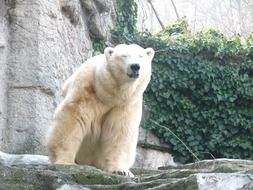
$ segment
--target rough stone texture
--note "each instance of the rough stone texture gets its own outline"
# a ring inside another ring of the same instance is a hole
[[[81,2],[77,0],[72,1],[60,0],[7,0],[0,0],[0,149],[12,153],[45,153],[44,143],[45,135],[50,124],[54,110],[61,98],[61,87],[66,78],[86,59],[91,56],[93,51],[90,36],[91,29],[88,27],[93,25],[98,27],[102,24],[101,30],[105,31],[110,30],[111,24],[110,14],[112,7],[112,3],[97,0],[92,8],[87,7]],[[98,12],[101,15],[107,14],[106,20],[102,17],[95,16],[97,19],[90,20],[90,14],[87,10]],[[106,38],[107,33],[100,32],[98,37],[102,38]]]
[[[113,5],[113,1],[109,0],[81,0],[83,7],[85,7],[86,15],[89,15],[87,21],[87,25],[89,29],[90,32],[95,36],[101,39],[107,39],[110,35],[110,30],[112,27],[112,21],[111,17],[113,14],[113,8],[112,10]]]
[[[47,165],[47,156],[33,155],[13,155],[7,154],[0,152],[0,190],[21,190],[19,189],[32,190],[45,189],[49,190],[62,189],[60,190],[77,189],[90,189],[83,186],[88,185],[98,184],[103,185],[108,185],[124,183],[130,181],[130,179],[112,174],[104,172],[93,167],[87,166],[67,165],[69,166],[57,165]],[[14,161],[9,161],[9,159]]]
[[[11,153],[39,153],[45,154],[45,135],[50,125],[55,108],[61,99],[61,87],[67,77],[82,63],[93,54],[91,36],[107,40],[110,36],[109,32],[112,27],[113,1],[107,0],[75,0],[71,1],[67,0],[50,0],[46,1],[42,0],[0,0],[0,150]],[[173,159],[169,153],[142,146],[138,148],[136,166],[155,168],[162,166],[173,165]],[[140,132],[140,142],[163,146],[154,135],[141,129]]]
[[[130,170],[137,176],[134,178],[128,178],[104,172],[93,167],[87,166],[67,165],[69,166],[59,165],[47,165],[47,159],[45,156],[35,155],[9,155],[0,152],[0,190],[15,190],[24,189],[35,190],[39,189],[56,190],[77,190],[81,189],[104,190],[119,190],[117,189],[134,190],[146,189],[153,190],[164,190],[168,189],[173,190],[252,190],[253,176],[253,161],[223,159],[202,161],[197,163],[172,167],[164,167],[159,170],[146,169],[142,168],[134,168]],[[6,160],[16,160],[12,162]],[[38,164],[41,160],[42,164]]]
[[[47,156],[38,155],[22,154],[8,154],[0,151],[0,164],[7,166],[18,165],[47,165],[49,164],[49,160]]]
[[[7,9],[3,0],[0,0],[0,150],[2,147],[3,137],[5,136],[5,132],[3,129],[5,125],[6,127],[7,117],[7,83],[6,85],[7,77],[6,72],[7,66],[6,68],[7,63],[7,59],[8,39],[8,25],[7,27],[8,22],[6,17],[7,11]]]
[[[203,190],[214,189],[218,189],[231,190],[238,189],[242,187],[246,184],[250,183],[252,181],[251,177],[253,177],[253,175],[237,174],[215,173],[217,174],[197,174],[195,175],[197,182],[199,185],[199,189]]]
[[[139,134],[138,144],[136,156],[136,160],[134,166],[137,167],[151,168],[156,169],[161,166],[175,166],[176,164],[174,163],[172,155],[168,153],[169,149],[169,145],[160,142],[159,138],[152,134],[151,132],[140,127]],[[162,152],[161,149],[165,149]]]

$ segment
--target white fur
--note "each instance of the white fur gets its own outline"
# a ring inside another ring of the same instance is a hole
[[[138,133],[138,128],[140,123],[142,112],[142,99],[143,93],[149,83],[151,74],[151,63],[154,53],[152,48],[144,49],[137,45],[128,45],[122,44],[113,48],[107,47],[103,54],[94,57],[86,61],[65,83],[63,89],[65,97],[61,104],[57,107],[48,141],[48,147],[50,160],[54,163],[61,163],[68,164],[75,163],[92,165],[104,170],[131,176],[130,167],[134,164]],[[131,64],[140,64],[139,78],[134,78],[129,77]]]

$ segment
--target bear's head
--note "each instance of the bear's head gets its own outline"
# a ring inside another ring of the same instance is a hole
[[[131,81],[135,81],[139,79],[139,78],[143,78],[150,77],[151,73],[151,62],[154,56],[154,50],[151,48],[144,49],[141,47],[135,44],[128,45],[124,44],[120,44],[115,47],[114,48],[110,47],[105,48],[104,53],[107,61],[108,67],[112,73],[115,78],[123,82]]]

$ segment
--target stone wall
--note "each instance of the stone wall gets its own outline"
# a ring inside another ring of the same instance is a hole
[[[77,67],[87,58],[92,56],[93,51],[90,37],[90,33],[101,38],[107,38],[111,25],[111,19],[112,3],[109,1],[81,1],[75,0],[71,1],[63,0],[0,0],[0,149],[10,153],[43,153],[46,149],[42,146],[45,134],[52,118],[53,111],[61,98],[60,90],[64,81],[73,71]]]
[[[0,0],[0,150],[5,152],[12,153],[46,154],[45,147],[45,137],[55,109],[61,99],[61,87],[67,77],[69,77],[77,67],[93,54],[91,35],[103,39],[108,39],[112,25],[113,2],[109,0],[42,0]],[[173,164],[173,159],[169,153],[151,149],[148,147],[138,147],[136,166],[155,168],[162,166]],[[164,146],[159,143],[159,139],[152,135],[151,133],[141,129],[140,140],[156,146]]]
[[[157,137],[149,131],[142,128],[140,128],[139,135],[138,144],[135,163],[133,167],[139,167],[157,169],[158,167],[165,166],[176,166],[176,164],[173,159],[173,157],[169,152],[170,150],[168,145],[164,143],[161,143],[158,137]]]
[[[6,17],[7,13],[7,9],[5,4],[3,0],[1,0],[0,3],[0,143],[0,149],[2,149],[4,143],[4,139],[5,133],[4,128],[6,127],[7,119],[7,76],[6,72],[7,66],[7,60],[8,40],[8,21]]]

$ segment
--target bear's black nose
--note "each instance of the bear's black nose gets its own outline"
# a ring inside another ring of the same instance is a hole
[[[136,72],[139,71],[140,67],[140,65],[138,64],[131,64],[130,69],[131,67],[132,71]]]

